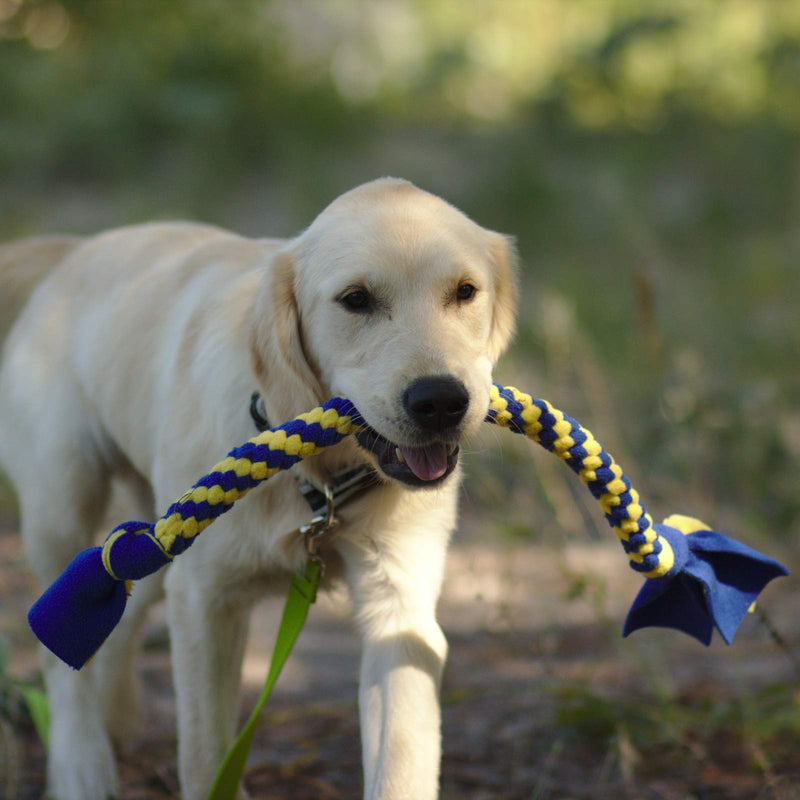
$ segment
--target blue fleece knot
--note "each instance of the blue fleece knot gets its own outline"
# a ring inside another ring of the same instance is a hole
[[[165,551],[153,534],[153,524],[139,522],[128,522],[116,527],[108,537],[102,551],[103,565],[110,575],[120,581],[139,580],[155,572],[169,562],[172,558]]]
[[[91,658],[120,620],[126,604],[127,596],[125,583],[112,577],[103,566],[101,547],[93,547],[78,554],[61,575],[45,592],[30,610],[28,617],[29,624],[40,641],[72,668],[79,669]]]
[[[676,553],[676,564],[664,577],[648,579],[639,592],[628,614],[623,631],[624,637],[640,628],[651,626],[675,628],[693,636],[706,645],[710,644],[715,627],[729,645],[741,621],[765,586],[776,577],[788,575],[788,571],[780,563],[737,541],[712,530],[702,529],[685,534],[669,525],[655,525],[659,533],[669,541]]]

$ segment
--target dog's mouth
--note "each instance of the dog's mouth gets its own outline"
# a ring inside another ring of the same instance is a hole
[[[412,487],[432,487],[441,484],[454,470],[458,462],[459,450],[458,445],[439,441],[434,441],[421,446],[396,445],[371,429],[366,429],[355,435],[360,446],[377,456],[379,469],[388,477]]]

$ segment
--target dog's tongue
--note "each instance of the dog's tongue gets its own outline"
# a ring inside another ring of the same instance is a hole
[[[444,475],[447,469],[447,447],[442,443],[437,443],[422,447],[411,447],[403,446],[399,448],[407,465],[418,479],[425,481],[432,481]]]

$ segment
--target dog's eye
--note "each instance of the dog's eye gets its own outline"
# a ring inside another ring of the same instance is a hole
[[[337,298],[340,303],[349,311],[360,313],[371,311],[372,299],[369,293],[365,288],[357,286],[358,287],[350,287]]]
[[[456,299],[459,301],[468,301],[474,298],[478,288],[473,284],[467,281],[464,281],[458,285],[456,292]]]

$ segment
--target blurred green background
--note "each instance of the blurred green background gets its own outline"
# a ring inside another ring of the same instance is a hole
[[[404,177],[448,199],[484,225],[516,235],[524,266],[518,338],[495,377],[546,397],[590,427],[624,466],[656,515],[682,510],[785,556],[799,536],[800,345],[800,4],[792,0],[302,0],[296,2],[116,0],[0,0],[0,237],[5,239],[44,232],[84,232],[157,218],[194,218],[255,235],[293,235],[339,192],[384,173]],[[558,462],[510,442],[500,449],[491,433],[468,453],[467,511],[497,532],[548,541],[608,534],[592,500]]]

